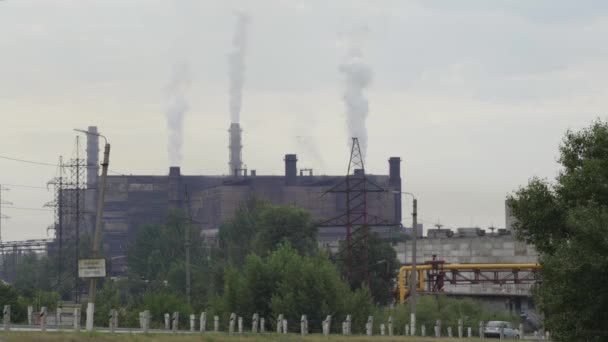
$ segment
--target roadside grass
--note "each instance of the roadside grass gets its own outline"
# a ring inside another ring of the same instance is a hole
[[[280,335],[278,334],[259,334],[255,335],[247,334],[240,336],[230,336],[226,334],[209,333],[205,334],[167,334],[163,333],[147,334],[133,334],[121,333],[117,334],[80,332],[82,333],[62,332],[0,332],[0,342],[10,342],[14,341],[25,342],[62,342],[66,341],[73,342],[83,342],[98,341],[102,342],[111,341],[138,342],[163,342],[168,341],[191,342],[197,341],[214,342],[242,341],[253,342],[266,342],[270,341],[291,342],[314,342],[329,341],[344,342],[357,341],[361,342],[369,340],[387,342],[392,341],[415,342],[436,342],[457,340],[462,342],[481,341],[477,339],[439,338],[425,337],[395,336],[375,336],[371,337],[358,335],[350,336],[333,335],[329,336],[315,335],[302,336],[295,334]]]

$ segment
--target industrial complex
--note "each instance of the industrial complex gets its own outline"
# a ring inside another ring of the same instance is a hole
[[[244,201],[253,196],[278,204],[294,205],[309,211],[320,222],[326,222],[343,214],[346,210],[346,193],[327,192],[344,180],[344,175],[315,175],[312,169],[299,169],[297,156],[293,153],[282,156],[285,172],[279,176],[260,175],[254,170],[242,169],[241,130],[238,124],[232,124],[229,131],[229,175],[183,175],[179,166],[171,166],[166,175],[108,175],[103,218],[104,249],[111,262],[111,271],[116,274],[123,274],[126,251],[136,232],[147,224],[163,223],[172,208],[178,208],[191,213],[193,223],[209,242],[214,240],[221,224],[232,217],[235,211]],[[401,227],[401,181],[399,157],[389,157],[387,165],[387,175],[366,175],[367,180],[381,189],[367,198],[367,213],[377,219],[375,224],[370,224],[371,230],[385,237],[389,237],[398,233]],[[88,230],[93,229],[90,225],[96,204],[94,199],[98,183],[98,166],[99,156],[98,137],[88,134],[87,153],[87,163],[88,167],[86,193],[85,213]],[[346,226],[338,223],[320,225],[318,238],[320,244],[332,244],[346,236]],[[89,131],[97,133],[97,127],[89,127]],[[62,222],[74,221],[64,217]],[[281,156],[277,156],[277,162],[281,162]]]

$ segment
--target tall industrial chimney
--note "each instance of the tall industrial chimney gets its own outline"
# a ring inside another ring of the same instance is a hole
[[[402,198],[401,194],[402,184],[400,172],[401,170],[400,166],[401,160],[399,157],[389,157],[389,183],[391,190],[397,192],[393,195],[395,204],[394,211],[394,220],[396,224],[400,224],[402,219]]]
[[[168,195],[169,203],[169,207],[173,209],[177,209],[181,208],[182,193],[181,190],[182,186],[181,177],[181,172],[180,167],[172,166],[169,171],[168,181],[169,191]]]
[[[242,142],[241,137],[242,131],[240,127],[239,123],[231,123],[229,131],[229,175],[236,176],[240,173],[243,168],[242,164]]]
[[[296,185],[297,181],[297,158],[296,154],[286,154],[284,159],[285,165],[285,181],[286,185],[290,186],[291,185]]]
[[[99,173],[99,142],[98,130],[96,126],[89,126],[88,129],[89,134],[85,135],[87,136],[87,188],[93,189],[97,188],[97,185]]]

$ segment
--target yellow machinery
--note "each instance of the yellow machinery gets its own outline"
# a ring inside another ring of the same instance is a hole
[[[417,292],[439,292],[443,291],[444,284],[478,284],[482,283],[501,284],[517,284],[532,283],[536,281],[537,271],[541,266],[534,263],[510,264],[446,264],[440,260],[433,260],[416,267],[417,277]],[[402,266],[399,271],[399,286],[400,302],[404,303],[409,291],[407,288],[410,282],[412,270],[412,266]]]

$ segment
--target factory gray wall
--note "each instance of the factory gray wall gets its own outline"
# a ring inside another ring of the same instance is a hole
[[[496,236],[488,235],[480,237],[458,237],[429,239],[429,238],[418,239],[417,244],[417,263],[423,263],[431,259],[435,254],[439,260],[445,260],[446,263],[536,263],[538,260],[538,254],[534,247],[516,239],[513,235]],[[398,243],[395,247],[399,260],[408,264],[412,262],[411,255],[412,241],[407,241],[404,247],[404,243]]]

